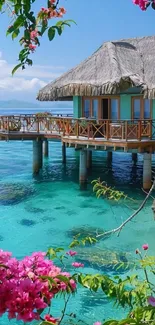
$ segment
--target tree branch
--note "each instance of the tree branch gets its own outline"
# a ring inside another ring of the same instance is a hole
[[[66,311],[67,307],[70,297],[70,294],[65,301],[65,303],[64,308],[62,312],[62,316],[59,322],[59,325],[60,325],[62,321],[65,316]]]
[[[138,209],[128,218],[118,227],[109,231],[105,232],[102,234],[97,235],[96,237],[98,238],[110,235],[116,233],[118,233],[118,237],[120,233],[124,226],[129,222],[142,210],[150,196],[151,196],[152,193],[155,188],[155,180],[154,180],[151,188],[147,194],[147,195],[143,201]]]

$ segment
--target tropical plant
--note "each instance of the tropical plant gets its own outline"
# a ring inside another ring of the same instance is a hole
[[[103,274],[87,274],[80,272],[72,272],[73,274],[68,273],[64,261],[69,257],[73,258],[77,255],[77,251],[71,251],[65,252],[63,248],[51,248],[45,253],[39,252],[27,257],[20,261],[12,257],[10,252],[0,251],[0,316],[7,312],[9,319],[15,318],[18,320],[22,320],[26,323],[35,320],[41,321],[39,325],[54,324],[60,324],[65,317],[76,324],[80,322],[73,311],[69,316],[66,312],[67,306],[73,294],[77,292],[81,286],[93,292],[102,291],[105,296],[110,300],[112,300],[116,307],[122,308],[124,314],[124,318],[120,320],[116,319],[105,321],[95,322],[96,325],[104,324],[105,325],[155,325],[155,286],[154,282],[155,268],[155,257],[147,256],[148,244],[142,246],[144,253],[141,253],[137,248],[135,252],[139,259],[135,261],[135,265],[142,269],[144,275],[143,277],[136,274],[128,275],[122,279],[120,276],[109,277]],[[54,318],[52,311],[52,300],[60,294],[64,299],[64,309],[60,318]],[[81,263],[75,261],[71,263],[74,268],[79,269],[85,266]],[[81,242],[82,245],[94,243],[93,239],[88,238]],[[62,264],[63,270],[52,261],[57,259],[57,263]]]
[[[134,4],[139,6],[141,10],[145,11],[146,10],[150,7],[149,6],[153,7],[151,8],[155,10],[155,1],[153,0],[133,0],[133,2]]]
[[[56,34],[61,35],[63,31],[65,26],[71,26],[72,20],[58,20],[55,25],[50,24],[56,17],[57,19],[61,18],[65,15],[66,11],[64,7],[59,6],[59,0],[47,0],[47,5],[41,8],[37,14],[33,8],[33,4],[37,2],[36,0],[0,0],[0,9],[1,13],[7,13],[10,18],[10,25],[7,30],[7,35],[11,35],[13,40],[16,39],[22,32],[22,37],[19,38],[19,42],[22,47],[22,49],[19,54],[19,59],[18,57],[19,64],[12,70],[13,75],[19,68],[25,69],[26,65],[32,65],[33,63],[32,59],[30,59],[30,56],[36,49],[40,44],[40,40],[43,35],[47,32],[49,41],[53,40]]]

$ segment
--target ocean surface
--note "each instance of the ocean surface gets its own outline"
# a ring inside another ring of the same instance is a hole
[[[49,146],[49,158],[44,160],[44,167],[37,177],[32,176],[32,141],[10,141],[8,142],[0,142],[0,249],[13,252],[14,257],[21,258],[35,251],[45,251],[50,247],[62,247],[67,248],[74,235],[78,233],[86,234],[88,232],[95,236],[96,231],[109,230],[119,225],[132,213],[133,209],[137,209],[146,195],[141,189],[142,183],[142,155],[138,155],[138,162],[133,164],[131,154],[114,152],[112,162],[108,161],[106,152],[93,152],[93,165],[88,174],[88,187],[86,191],[81,191],[78,184],[79,152],[67,147],[67,160],[66,165],[62,165],[61,148],[61,143],[57,141],[50,141]],[[154,254],[155,238],[155,224],[151,207],[152,201],[151,199],[137,217],[124,228],[119,237],[115,235],[100,241],[97,245],[91,248],[87,247],[83,248],[84,254],[84,273],[99,273],[112,275],[120,273],[109,261],[104,266],[99,257],[106,258],[108,252],[112,260],[119,256],[121,260],[125,256],[130,261],[135,261],[135,248],[141,248],[143,243],[148,243],[150,248],[150,254]],[[102,292],[91,293],[81,288],[77,295],[70,302],[67,312],[74,312],[78,318],[82,318],[88,324],[106,319],[123,316],[122,310],[116,310],[112,302],[109,302]],[[106,181],[108,185],[113,186],[128,195],[128,199],[124,202],[117,203],[103,198],[97,200],[92,189],[91,180],[99,178]],[[53,303],[52,311],[54,316],[59,316],[63,305],[61,299],[56,299]],[[0,114],[10,114],[26,113],[26,110],[5,110]],[[0,320],[0,325],[16,324],[15,320],[10,322],[3,316]],[[121,272],[123,277],[132,272],[128,269]],[[70,261],[67,266],[67,270],[72,271]],[[28,110],[27,113],[37,112],[38,110]],[[155,165],[155,158],[153,154],[153,169]],[[93,256],[98,256],[97,263]]]

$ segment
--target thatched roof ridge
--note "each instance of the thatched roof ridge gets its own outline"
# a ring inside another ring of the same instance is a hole
[[[74,96],[94,96],[118,94],[132,87],[140,87],[145,97],[151,98],[155,98],[155,36],[136,38],[111,42],[106,42],[91,56],[74,68],[64,74],[63,75],[40,90],[37,99],[41,101],[66,100],[70,99]]]

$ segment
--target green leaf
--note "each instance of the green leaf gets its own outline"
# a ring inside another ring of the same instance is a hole
[[[63,282],[67,284],[69,284],[69,278],[66,277],[62,275],[58,275],[57,277],[56,275],[56,278]]]
[[[52,27],[51,26],[48,30],[48,37],[51,42],[54,38],[55,36],[55,29]]]
[[[15,29],[13,33],[12,34],[12,40],[13,40],[19,35],[20,31],[19,29]]]
[[[16,65],[12,71],[12,75],[14,75],[17,70],[24,65],[21,63],[17,65]]]
[[[70,244],[69,248],[72,248],[80,245],[80,241],[76,240],[75,240]]]
[[[27,64],[31,66],[33,65],[33,61],[32,60],[27,58],[26,61]]]

